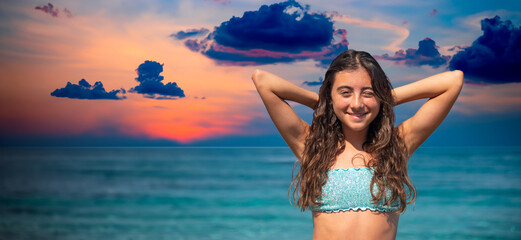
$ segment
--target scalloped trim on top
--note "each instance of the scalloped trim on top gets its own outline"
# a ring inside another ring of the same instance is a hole
[[[334,213],[350,211],[366,211],[368,210],[374,212],[392,212],[398,210],[398,209],[395,210],[391,209],[367,207],[352,207],[348,208],[345,208],[333,210],[322,210],[314,209],[311,211],[330,213]]]

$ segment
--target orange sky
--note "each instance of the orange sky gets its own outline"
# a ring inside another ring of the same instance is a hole
[[[194,140],[229,134],[248,134],[242,127],[253,117],[260,117],[251,107],[260,101],[249,78],[252,68],[226,67],[217,67],[210,59],[190,51],[179,42],[175,41],[168,35],[185,26],[175,26],[161,19],[144,16],[122,26],[107,19],[93,17],[53,18],[36,11],[23,11],[30,20],[17,22],[17,30],[13,39],[2,39],[15,48],[3,49],[1,61],[5,73],[0,94],[3,109],[2,122],[11,126],[6,130],[16,132],[51,134],[76,134],[88,132],[103,135],[103,129],[108,126],[119,132],[133,136],[145,136],[151,138],[164,138],[186,143]],[[185,91],[186,97],[176,100],[158,100],[145,98],[139,94],[128,93],[125,100],[86,100],[51,97],[53,89],[64,87],[67,80],[75,84],[84,77],[90,84],[101,80],[107,91],[122,88],[129,89],[137,85],[135,69],[146,60],[152,60],[164,64],[164,82],[175,82]]]

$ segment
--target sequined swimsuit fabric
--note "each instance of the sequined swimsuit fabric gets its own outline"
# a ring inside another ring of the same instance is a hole
[[[360,168],[333,169],[328,171],[328,180],[322,189],[322,194],[318,200],[320,204],[318,207],[310,206],[311,211],[328,212],[335,212],[353,210],[366,210],[386,212],[395,211],[400,208],[400,201],[397,197],[390,206],[384,206],[382,200],[376,204],[372,204],[372,196],[370,192],[370,185],[374,168],[369,168],[364,167]],[[379,188],[375,184],[372,191],[376,194]],[[390,196],[390,191],[387,191],[387,196]]]

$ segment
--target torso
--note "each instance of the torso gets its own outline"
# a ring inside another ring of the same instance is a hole
[[[348,211],[335,213],[313,212],[313,223],[314,227],[313,234],[313,240],[319,240],[326,239],[330,240],[341,239],[343,240],[348,239],[352,240],[373,239],[378,240],[395,239],[396,235],[399,217],[399,214],[395,212],[373,212],[369,210],[364,211]]]
[[[313,223],[314,225],[313,240],[330,239],[383,239],[395,239],[398,225],[399,214],[395,212],[382,212],[366,210],[364,211],[356,211],[350,210],[348,211],[341,211],[337,213],[313,212]],[[343,151],[337,158],[331,169],[344,168],[354,168],[369,167],[371,156],[365,152],[353,153],[355,151]]]

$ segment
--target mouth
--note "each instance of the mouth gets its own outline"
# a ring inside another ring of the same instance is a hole
[[[367,112],[363,113],[347,113],[347,114],[356,119],[362,119],[369,113]]]

